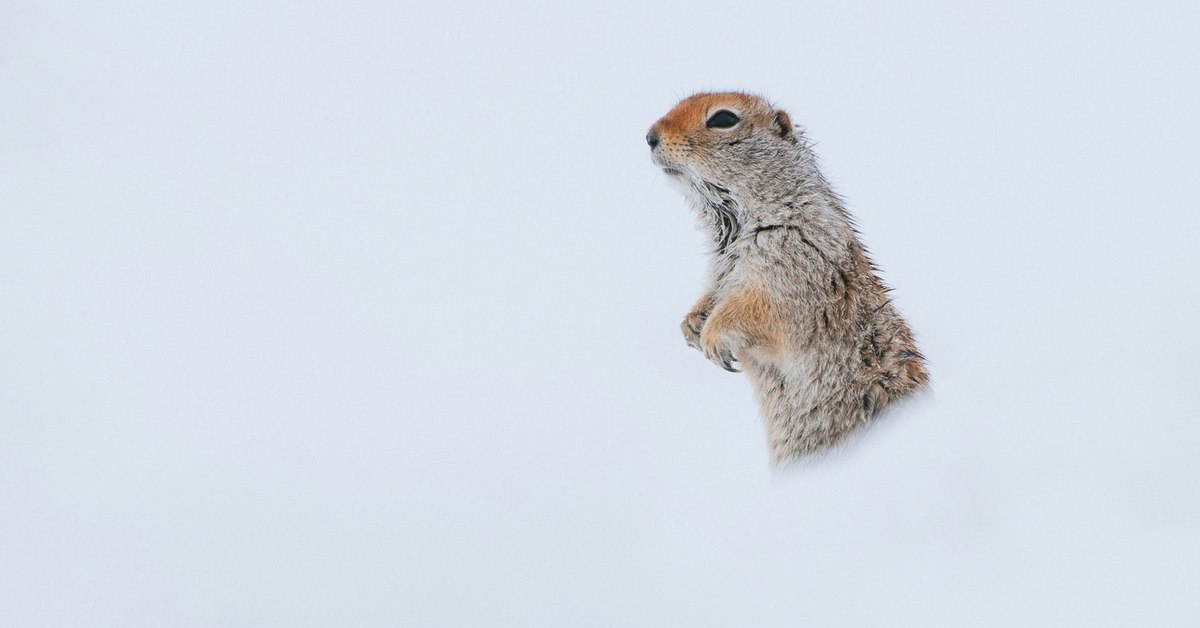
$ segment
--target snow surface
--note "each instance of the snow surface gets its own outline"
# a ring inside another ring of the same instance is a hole
[[[1005,2],[965,5],[687,2],[584,4],[246,3],[16,3],[0,5],[0,614],[6,625],[802,626],[1195,626],[1200,619],[1200,416],[1194,400],[1200,294],[1200,4]],[[705,240],[684,202],[650,163],[643,132],[680,97],[702,88],[765,93],[806,127],[931,362],[935,393],[891,416],[847,451],[799,470],[772,472],[749,384],[686,348],[675,326],[702,288]]]

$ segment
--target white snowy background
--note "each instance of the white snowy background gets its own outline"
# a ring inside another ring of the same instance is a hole
[[[1193,626],[1200,622],[1200,429],[1195,371],[1200,351],[1200,5],[1194,2],[932,4],[696,2],[414,4],[403,2],[14,2],[0,3],[0,622],[14,626]],[[699,89],[746,89],[769,96],[806,128],[930,361],[935,393],[892,414],[850,449],[803,469],[772,471],[750,386],[684,346],[676,324],[702,289],[706,242],[687,206],[650,163],[644,131],[679,98]]]

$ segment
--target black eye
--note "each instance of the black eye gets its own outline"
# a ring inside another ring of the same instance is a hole
[[[740,118],[735,114],[727,110],[719,110],[710,117],[706,122],[706,127],[724,129],[731,128],[740,122]]]

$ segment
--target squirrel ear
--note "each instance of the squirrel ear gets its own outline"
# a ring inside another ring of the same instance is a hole
[[[774,115],[773,124],[776,132],[784,139],[794,141],[793,127],[790,118],[786,112],[782,110],[776,110]]]

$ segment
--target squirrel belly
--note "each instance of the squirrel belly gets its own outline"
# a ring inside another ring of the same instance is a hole
[[[803,135],[794,129],[788,115],[761,98],[741,93],[702,93],[686,98],[653,126],[647,136],[654,161],[683,189],[712,237],[713,247],[709,287],[680,324],[686,341],[724,369],[736,371],[735,362],[747,374],[757,394],[774,460],[779,464],[824,451],[846,439],[893,402],[927,385],[928,375],[910,329],[891,302],[839,198],[817,169],[815,157]]]

